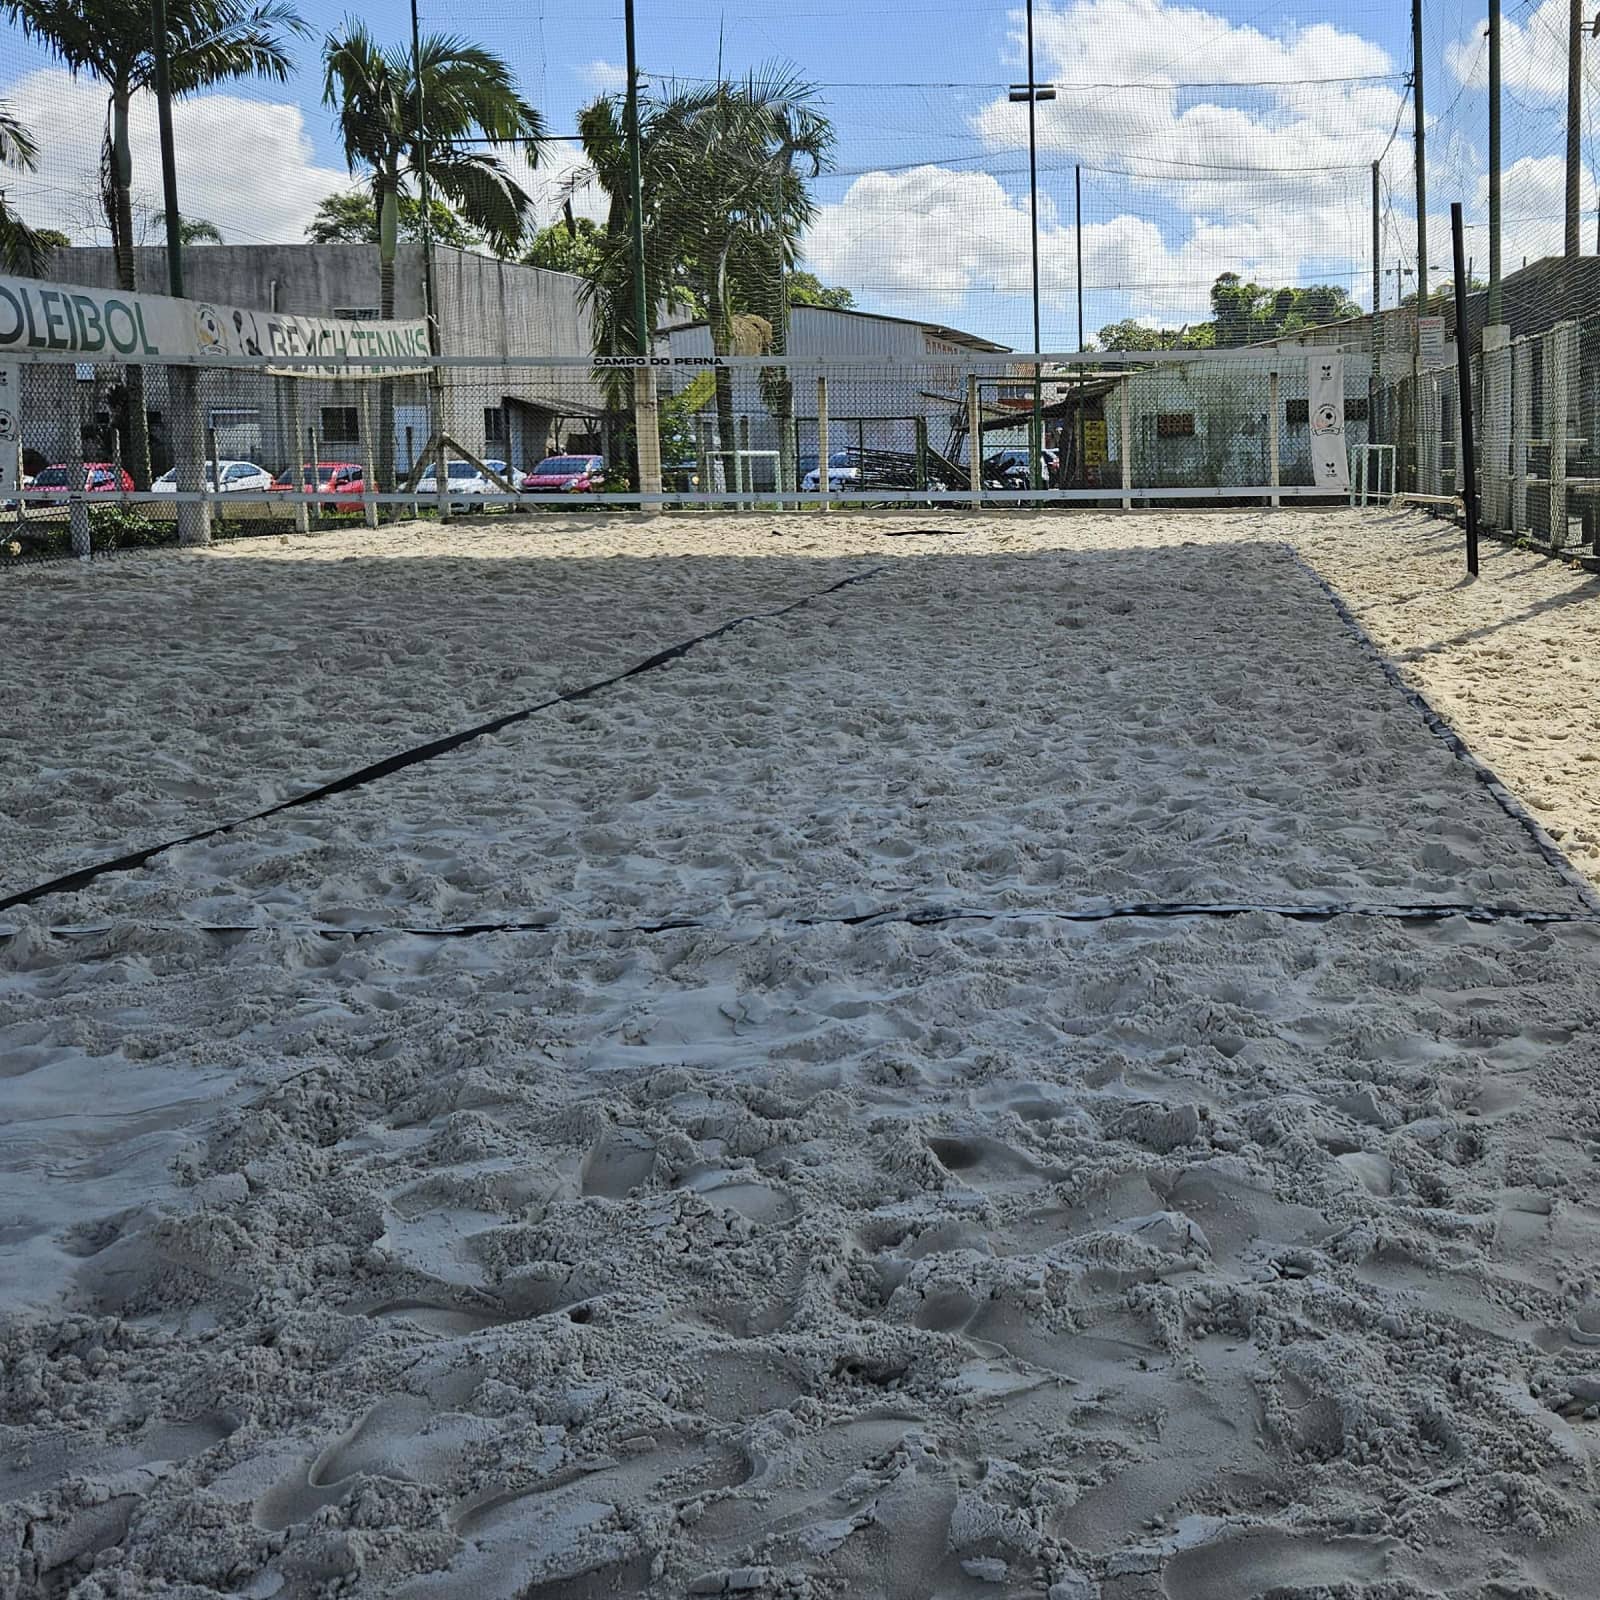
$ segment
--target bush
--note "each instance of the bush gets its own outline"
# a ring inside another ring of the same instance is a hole
[[[132,506],[110,505],[90,507],[91,546],[95,550],[146,548],[176,543],[176,523],[171,520],[156,521]]]

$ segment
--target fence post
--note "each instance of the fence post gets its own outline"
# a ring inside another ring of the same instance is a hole
[[[1280,408],[1280,374],[1276,368],[1269,373],[1269,462],[1271,494],[1270,503],[1273,509],[1281,508],[1281,496],[1279,492],[1281,479],[1279,416]]]
[[[1124,372],[1119,385],[1119,408],[1122,502],[1122,510],[1131,511],[1132,507],[1131,489],[1133,485],[1131,400],[1130,396],[1131,374]]]
[[[1547,420],[1550,440],[1549,487],[1549,522],[1551,548],[1563,550],[1568,540],[1568,494],[1567,481],[1574,363],[1570,359],[1570,342],[1576,324],[1563,321],[1547,334],[1546,377],[1545,385]]]
[[[363,478],[362,497],[364,526],[375,530],[379,524],[379,508],[375,497],[378,487],[373,434],[370,384],[363,383],[358,391],[361,396],[361,428],[363,439]]]
[[[969,373],[968,384],[968,401],[969,469],[971,507],[975,512],[982,509],[982,424],[979,379],[977,372]]]
[[[1483,329],[1482,457],[1483,503],[1480,511],[1493,527],[1505,528],[1509,520],[1508,494],[1509,450],[1511,435],[1511,403],[1509,329],[1505,324],[1493,324]]]
[[[179,546],[196,547],[209,544],[211,537],[210,504],[204,493],[206,474],[204,440],[197,375],[191,367],[182,364],[167,368],[168,399],[176,420],[176,487],[180,491],[176,514]],[[183,493],[201,495],[197,501],[183,501]]]
[[[830,450],[827,377],[820,373],[817,379],[818,465],[819,491],[821,495],[821,510],[826,513],[830,508],[831,477],[829,472]]]
[[[303,423],[302,380],[294,376],[283,379],[290,385],[290,415],[293,445],[293,467],[291,477],[296,495],[303,496],[306,490],[304,451],[305,432]],[[303,498],[298,498],[294,506],[294,522],[296,534],[309,533],[309,506]]]
[[[1513,533],[1522,533],[1528,526],[1527,499],[1527,482],[1531,420],[1532,356],[1531,341],[1525,339],[1512,344],[1512,427],[1510,463],[1511,471],[1511,502],[1510,523]]]
[[[91,529],[86,493],[87,477],[83,446],[83,382],[73,375],[68,464],[68,513],[70,548],[75,557],[86,559],[92,555]]]
[[[659,495],[663,493],[659,422],[656,399],[655,373],[650,367],[634,368],[634,404],[636,448],[638,467],[638,488],[641,495]],[[646,507],[641,501],[640,510],[660,511],[660,506]]]
[[[206,506],[209,519],[214,507],[220,510],[221,481],[220,462],[214,425],[207,424],[205,431],[206,457]]]
[[[750,417],[747,411],[739,417],[737,433],[738,446],[735,457],[737,478],[740,494],[754,494],[753,475],[753,461],[750,455]],[[741,501],[738,506],[738,510],[754,510],[754,505]]]

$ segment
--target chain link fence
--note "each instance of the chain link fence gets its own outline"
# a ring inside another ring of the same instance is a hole
[[[913,503],[998,509],[1015,504],[1143,505],[1168,500],[1267,502],[1331,492],[1314,478],[1306,354],[1251,351],[1075,360],[958,357],[926,362],[690,358],[598,367],[593,357],[448,358],[388,379],[368,364],[349,378],[324,365],[303,373],[260,365],[34,362],[21,365],[19,488],[0,506],[0,552],[11,561],[415,519],[603,510],[856,507]],[[1364,447],[1371,362],[1355,356],[1344,365],[1347,442]]]

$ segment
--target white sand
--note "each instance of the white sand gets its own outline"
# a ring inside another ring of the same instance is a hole
[[[951,538],[886,538],[907,519],[733,519],[340,536],[8,575],[1,600],[31,670],[4,726],[4,888],[255,809],[401,747],[610,673],[687,636],[881,566],[868,580],[429,764],[14,913],[0,968],[0,1595],[149,1596],[1051,1595],[1054,1600],[1589,1595],[1595,1570],[1600,1321],[1593,1121],[1599,928],[1275,917],[1061,923],[1048,912],[1130,901],[1506,905],[1573,911],[1582,902],[1357,646],[1318,587],[1272,540],[1294,540],[1457,724],[1573,843],[1584,810],[1594,646],[1574,644],[1588,580],[1491,546],[1479,586],[1451,599],[1453,545],[1418,518],[1224,516],[947,520]],[[317,932],[511,919],[549,929],[457,939]],[[1574,717],[1540,657],[1552,632],[1583,658]],[[933,926],[836,920],[933,907],[986,914]]]

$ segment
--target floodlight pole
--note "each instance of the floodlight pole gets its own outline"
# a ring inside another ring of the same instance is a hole
[[[638,77],[636,53],[634,0],[625,0],[624,9],[626,65],[625,130],[629,160],[633,308],[636,328],[636,355],[650,355],[650,335],[645,273],[643,223],[642,164],[638,110]]]
[[[1041,344],[1036,127],[1036,94],[1033,13],[1033,0],[1027,0],[1026,7],[1031,256],[1033,331],[1033,351],[1038,354]],[[1038,489],[1043,435],[1041,373],[1037,360],[1034,365],[1034,375],[1030,449],[1030,487]]]
[[[1583,0],[1569,0],[1567,112],[1566,152],[1565,256],[1570,259],[1580,256],[1582,150],[1581,146],[1582,46],[1584,33]]]
[[[1486,325],[1495,326],[1501,323],[1502,301],[1502,64],[1501,60],[1502,38],[1501,0],[1488,0],[1488,189],[1489,279]]]

